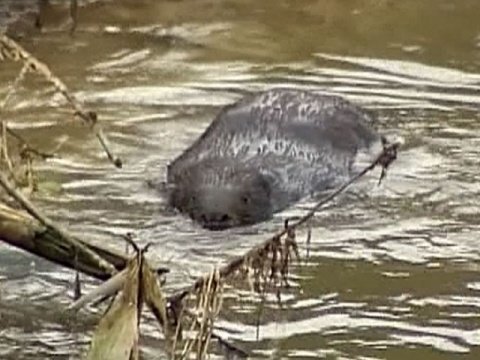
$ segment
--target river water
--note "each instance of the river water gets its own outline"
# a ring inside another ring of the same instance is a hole
[[[283,217],[303,212],[306,204],[300,204],[270,221],[247,229],[212,232],[198,228],[187,219],[165,210],[165,201],[146,184],[146,180],[163,180],[166,165],[202,132],[221,107],[239,98],[243,93],[282,85],[339,94],[377,113],[381,131],[403,137],[405,143],[382,186],[377,186],[375,176],[368,177],[314,219],[309,258],[293,269],[291,290],[284,294],[282,310],[273,298],[267,300],[257,337],[256,327],[258,298],[244,288],[227,290],[225,308],[217,324],[222,335],[257,358],[328,359],[478,359],[480,355],[480,229],[478,217],[480,145],[480,3],[476,0],[443,1],[337,0],[224,0],[138,1],[92,2],[80,8],[77,29],[73,37],[69,36],[68,7],[55,1],[46,9],[42,33],[30,32],[20,43],[49,65],[88,107],[97,111],[114,150],[125,160],[122,170],[113,168],[86,127],[70,116],[62,100],[39,77],[29,76],[5,113],[10,123],[36,146],[46,151],[60,147],[61,158],[37,164],[41,190],[32,199],[51,217],[90,240],[120,249],[125,247],[119,235],[134,231],[140,243],[155,242],[148,256],[153,263],[171,268],[166,285],[169,292],[190,282],[191,278],[250,248],[281,227]],[[0,249],[0,359],[78,359],[86,349],[99,309],[90,309],[74,323],[64,320],[57,312],[71,302],[73,273],[3,245]],[[165,358],[154,323],[148,320],[142,327],[145,359]],[[18,67],[4,61],[0,66],[0,93],[4,93],[19,71]],[[305,229],[296,234],[305,256]],[[87,291],[97,282],[84,279]]]

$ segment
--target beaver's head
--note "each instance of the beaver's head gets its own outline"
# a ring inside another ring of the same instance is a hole
[[[187,167],[174,176],[172,188],[169,199],[172,206],[187,214],[204,227],[213,230],[221,230],[231,227],[251,224],[265,220],[272,216],[271,193],[269,182],[257,169],[229,164],[222,160],[211,160],[203,161]]]

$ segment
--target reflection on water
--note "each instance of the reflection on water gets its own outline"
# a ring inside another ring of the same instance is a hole
[[[146,179],[161,181],[165,175],[165,165],[194,140],[206,127],[220,107],[239,98],[243,93],[281,85],[343,95],[377,113],[381,130],[404,137],[406,144],[381,187],[372,176],[315,218],[310,257],[295,269],[292,287],[283,297],[284,305],[280,310],[274,296],[267,300],[257,342],[255,328],[258,299],[244,289],[230,290],[225,301],[227,309],[219,322],[221,334],[258,356],[305,358],[435,359],[478,358],[480,345],[479,208],[479,177],[480,31],[477,26],[480,8],[477,0],[396,2],[387,0],[321,1],[226,0],[140,1],[120,0],[113,2],[93,2],[81,9],[77,33],[72,39],[64,29],[67,9],[54,1],[46,15],[44,32],[23,40],[23,44],[52,67],[88,105],[97,110],[116,150],[125,161],[124,170],[113,169],[87,130],[69,118],[65,111],[56,109],[63,102],[39,81],[27,81],[7,113],[9,120],[35,145],[49,151],[62,142],[62,158],[39,164],[41,177],[61,184],[61,193],[40,192],[34,200],[56,219],[95,240],[122,249],[118,235],[133,230],[145,241],[155,241],[152,261],[172,268],[167,284],[170,289],[184,285],[192,277],[258,243],[281,225],[283,216],[304,211],[305,203],[253,228],[212,233],[198,228],[187,219],[166,210],[164,201],[146,185]],[[87,344],[95,313],[72,324],[54,311],[70,301],[72,273],[4,246],[0,247],[0,358],[44,359],[77,357]],[[146,324],[145,357],[158,358],[163,353],[158,349],[156,328]],[[19,69],[7,63],[0,63],[1,94]],[[95,285],[87,279],[87,289]]]

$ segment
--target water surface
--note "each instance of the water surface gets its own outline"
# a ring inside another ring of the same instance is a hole
[[[473,0],[452,1],[424,0],[398,2],[385,0],[323,1],[224,0],[140,1],[90,2],[80,9],[77,32],[69,37],[68,8],[56,1],[46,10],[43,30],[21,38],[22,44],[50,66],[89,107],[97,111],[114,149],[125,160],[123,170],[113,168],[86,127],[70,117],[62,100],[41,79],[31,76],[14,98],[4,117],[36,146],[48,151],[61,144],[61,158],[38,164],[39,178],[62,185],[60,193],[42,191],[33,199],[45,212],[86,238],[121,250],[125,247],[118,235],[134,230],[141,242],[154,241],[155,245],[148,257],[156,264],[172,268],[166,282],[169,291],[187,284],[195,276],[257,244],[281,226],[283,217],[302,212],[305,204],[295,207],[271,221],[251,228],[216,232],[203,231],[184,217],[165,211],[165,201],[146,185],[146,179],[165,179],[165,166],[202,132],[221,107],[249,92],[281,85],[341,95],[377,113],[381,130],[404,137],[405,143],[384,184],[376,187],[376,177],[368,177],[353,191],[338,199],[335,206],[315,217],[309,258],[293,271],[292,288],[284,296],[283,309],[279,309],[273,296],[266,304],[257,341],[256,322],[258,298],[244,289],[230,289],[219,325],[223,335],[258,358],[413,359],[476,359],[480,354],[479,196],[480,114],[480,2]],[[73,273],[3,245],[0,250],[0,357],[7,359],[77,359],[87,346],[98,310],[92,309],[74,325],[59,317],[57,311],[71,301]],[[143,348],[147,359],[164,358],[154,324],[147,321]],[[0,66],[0,91],[3,95],[19,68],[4,61]],[[300,241],[306,237],[305,228],[297,235]],[[86,279],[87,290],[96,283]]]

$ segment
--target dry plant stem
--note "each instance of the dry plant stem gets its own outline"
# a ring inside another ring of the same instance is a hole
[[[5,177],[3,173],[0,173],[0,184],[12,198],[13,198],[33,217],[46,227],[53,230],[59,234],[76,249],[83,252],[99,265],[102,268],[112,276],[116,271],[114,266],[106,261],[100,256],[83,244],[75,239],[74,237],[65,230],[56,225],[53,221],[46,217],[21,193],[14,188]]]
[[[139,281],[141,281],[140,272],[140,268],[143,258],[141,254],[138,254],[129,261],[126,270],[125,280],[121,291],[112,302],[110,307],[100,321],[95,332],[86,360],[129,360],[138,359],[139,320],[141,315],[141,305],[142,301]]]
[[[308,260],[310,253],[311,238],[312,230],[311,225],[309,222],[308,226],[306,242],[307,252],[306,256]]]
[[[286,225],[284,229],[271,237],[263,243],[247,252],[243,255],[235,258],[218,270],[219,274],[222,279],[232,274],[239,269],[245,264],[245,259],[254,258],[268,249],[276,241],[312,218],[322,207],[333,199],[366,174],[374,169],[378,165],[382,166],[382,176],[386,175],[384,171],[396,157],[396,152],[398,148],[399,144],[388,144],[384,143],[384,147],[382,153],[377,156],[372,162],[361,171],[355,175],[321,200],[305,215],[293,223]],[[199,277],[193,284],[186,289],[176,293],[169,297],[168,302],[171,304],[183,298],[187,295],[204,286],[204,283],[208,281],[209,275]],[[288,253],[282,255],[288,257]],[[294,248],[296,254],[297,252]]]
[[[208,320],[210,316],[209,311],[209,307],[210,297],[212,289],[212,285],[214,277],[214,273],[212,272],[209,277],[208,281],[203,288],[200,294],[198,294],[199,301],[197,303],[197,307],[201,312],[201,317],[199,333],[197,337],[198,338],[197,343],[197,357],[199,357],[202,351],[202,339],[206,330]]]
[[[19,85],[24,79],[26,74],[27,73],[29,68],[29,64],[25,62],[21,70],[15,80],[9,87],[7,93],[2,102],[0,105],[1,110],[2,109],[6,109],[7,104],[11,97],[15,92]]]
[[[145,258],[142,262],[141,277],[142,275],[141,290],[145,302],[158,321],[163,331],[166,340],[168,353],[171,346],[171,335],[170,322],[167,313],[165,298],[161,286],[161,281],[158,281],[156,274],[153,271],[148,264]]]
[[[248,358],[248,353],[244,350],[236,346],[223,338],[214,331],[212,326],[212,330],[210,332],[211,339],[214,339],[218,341],[220,345],[226,348],[230,351],[240,354],[244,358]],[[196,321],[197,325],[201,322],[200,321],[194,312],[188,309],[182,309],[185,315],[190,317]],[[216,306],[218,310],[215,313],[214,318],[217,317],[221,309],[222,298],[221,294],[215,298],[219,300],[219,305]],[[175,346],[179,335],[179,326],[175,333],[174,342]],[[171,358],[174,359],[173,353],[171,351]],[[223,290],[223,288],[220,289]],[[175,347],[172,348],[175,349]]]
[[[26,153],[30,153],[44,159],[52,158],[56,156],[54,153],[48,153],[42,152],[30,146],[26,140],[16,132],[9,127],[7,125],[6,129],[7,133],[18,141],[22,148],[22,152]]]
[[[87,304],[101,297],[105,297],[110,296],[114,294],[122,288],[127,275],[127,269],[125,269],[119,272],[87,294],[68,306],[67,310],[76,311],[78,310]]]
[[[26,153],[23,155],[27,157],[27,171],[26,169],[27,175],[27,181],[28,187],[32,192],[35,190],[36,186],[34,176],[33,165],[32,161],[32,157],[27,153]]]
[[[210,322],[212,322],[212,316],[210,306],[211,302],[215,301],[216,290],[212,289],[213,284],[216,277],[216,271],[213,271],[211,274],[208,282],[206,288],[204,288],[200,295],[200,299],[198,308],[201,309],[202,315],[202,320],[200,324],[199,332],[197,338],[197,359],[202,359],[205,352],[208,347],[208,345],[210,338]],[[217,286],[216,282],[214,286]]]
[[[177,345],[178,340],[179,341],[181,333],[181,327],[182,329],[181,322],[182,317],[183,319],[184,311],[184,306],[181,306],[181,309],[180,314],[177,315],[177,323],[174,336],[170,357],[174,360],[175,358],[175,353]]]
[[[2,146],[0,150],[0,157],[1,159],[2,150],[4,154],[9,149],[4,150],[3,148],[4,144],[6,146],[8,139],[7,134],[14,138],[20,145],[22,149],[21,151],[26,153],[30,153],[44,159],[52,158],[56,156],[54,153],[48,153],[42,152],[30,146],[26,140],[20,135],[16,132],[10,128],[4,120],[0,120],[1,125],[2,129]],[[6,156],[8,157],[8,153]]]
[[[222,289],[219,272],[216,269],[209,273],[208,280],[197,290],[195,306],[194,310],[184,309],[185,313],[191,320],[189,332],[192,333],[196,331],[195,337],[186,340],[181,354],[182,359],[187,358],[192,352],[196,343],[195,355],[197,359],[204,359],[208,350],[209,343],[212,336],[214,319],[218,316],[221,309],[222,303]],[[180,334],[177,331],[175,342]]]
[[[214,321],[218,316],[222,307],[222,290],[223,288],[221,283],[220,274],[216,268],[212,273],[207,290],[202,295],[204,299],[203,308],[203,316],[202,327],[200,333],[201,337],[199,337],[199,345],[196,358],[205,360],[210,341],[213,335]]]
[[[180,359],[185,359],[190,354],[191,350],[192,349],[195,342],[195,339],[189,339],[185,341],[185,343],[184,348],[183,348]],[[190,326],[189,332],[193,333],[197,324],[198,323],[194,320],[193,320]]]
[[[75,272],[74,287],[74,293],[73,298],[76,300],[82,297],[81,283],[80,278],[80,272],[78,271]]]
[[[102,130],[97,123],[97,117],[95,113],[84,109],[82,104],[69,92],[67,87],[60,79],[53,74],[46,64],[42,63],[13,40],[5,35],[0,35],[0,54],[15,61],[21,60],[26,68],[29,70],[43,75],[66,100],[73,109],[74,110],[74,114],[84,120],[92,129],[95,135],[99,140],[110,161],[117,167],[122,167],[122,162],[120,158],[114,156],[111,150],[109,149],[107,140]]]
[[[70,28],[70,33],[72,36],[75,31],[77,25],[78,17],[78,5],[77,0],[70,0],[70,17],[72,21],[71,30]]]
[[[12,162],[8,154],[7,137],[7,133],[12,136],[16,138],[20,143],[26,152],[30,152],[45,158],[50,157],[28,146],[25,140],[8,127],[5,120],[0,120],[2,129],[2,148],[0,151],[3,155],[8,170],[13,179],[17,182],[18,180],[15,175]],[[0,110],[5,110],[9,101],[11,97],[15,92],[19,85],[24,79],[29,69],[29,64],[25,62],[22,68],[15,80],[9,87],[7,93],[4,98],[0,105]],[[29,187],[33,184],[31,177],[33,174],[29,169],[27,172]],[[29,168],[31,163],[29,159]]]
[[[0,120],[2,133],[1,136],[1,140],[0,159],[3,157],[7,166],[7,168],[11,176],[15,179],[14,168],[13,170],[13,165],[10,158],[8,153],[7,134],[7,129],[8,129],[5,121]]]

